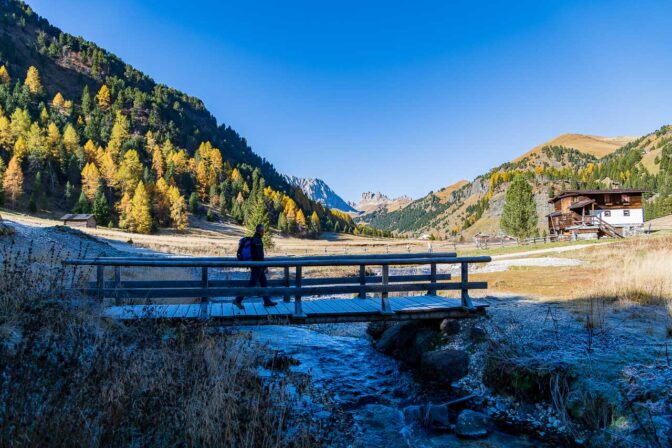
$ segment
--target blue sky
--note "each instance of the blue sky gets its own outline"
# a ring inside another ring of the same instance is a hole
[[[346,0],[337,2],[253,2],[153,0],[27,0],[36,11],[66,31],[92,40],[159,81],[203,99],[218,121],[229,124],[246,137],[255,151],[270,160],[282,173],[325,179],[345,200],[357,199],[362,191],[380,191],[393,196],[404,194],[418,197],[464,178],[468,180],[558,134],[572,132],[606,135],[642,135],[670,122],[672,99],[672,1],[461,1],[367,2]]]

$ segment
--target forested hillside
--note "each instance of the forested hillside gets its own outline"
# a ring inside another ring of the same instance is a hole
[[[618,149],[600,158],[586,151],[559,145],[541,146],[514,161],[496,167],[446,196],[433,192],[401,209],[393,212],[381,212],[363,217],[366,221],[379,228],[411,235],[426,232],[438,237],[457,236],[470,236],[477,232],[497,233],[503,206],[504,194],[511,181],[517,174],[521,174],[532,184],[539,218],[539,232],[543,233],[545,229],[544,215],[549,212],[547,200],[564,189],[589,188],[643,188],[648,190],[645,212],[647,219],[672,213],[672,127],[664,126],[655,132],[627,143]]]
[[[100,225],[116,225],[133,232],[149,232],[160,226],[187,227],[187,213],[206,213],[211,220],[222,214],[240,223],[267,222],[287,233],[316,234],[320,229],[353,232],[357,228],[348,214],[330,210],[306,197],[301,190],[290,186],[271,164],[254,153],[245,140],[230,127],[217,122],[201,101],[153,80],[95,44],[61,31],[33,12],[29,6],[17,0],[1,0],[0,40],[0,184],[3,190],[0,199],[5,206],[35,212],[94,212]]]

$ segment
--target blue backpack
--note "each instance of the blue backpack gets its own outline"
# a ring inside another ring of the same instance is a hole
[[[237,254],[237,259],[240,261],[252,261],[252,245],[250,237],[244,237],[240,239]]]

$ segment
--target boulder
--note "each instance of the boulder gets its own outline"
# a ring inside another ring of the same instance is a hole
[[[449,384],[464,377],[468,374],[469,359],[469,355],[464,351],[448,349],[449,350],[433,351],[424,353],[421,358],[420,367],[420,372],[425,376],[433,380]]]
[[[376,344],[376,349],[410,364],[417,364],[420,360],[422,354],[432,348],[436,335],[436,331],[431,329],[421,322],[416,322],[410,321],[395,324],[383,332]]]
[[[402,412],[406,423],[409,424],[414,422],[423,423],[425,412],[425,407],[421,405],[411,405],[404,408]]]
[[[463,410],[458,416],[455,428],[455,432],[459,437],[472,439],[486,437],[490,430],[490,418],[486,415],[482,413],[470,410]]]
[[[460,325],[459,320],[455,319],[451,319],[447,318],[442,321],[440,325],[440,331],[445,335],[455,335],[459,333],[460,329]]]
[[[486,340],[487,340],[488,336],[486,331],[479,327],[475,326],[471,328],[469,335],[470,339],[475,342],[482,342]]]
[[[436,429],[446,429],[450,428],[449,412],[449,408],[445,405],[428,405],[425,412],[425,426]]]
[[[367,332],[374,340],[378,340],[387,329],[391,327],[394,323],[387,321],[372,321],[367,326]]]

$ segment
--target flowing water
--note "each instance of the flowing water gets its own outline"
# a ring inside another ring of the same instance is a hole
[[[366,336],[364,324],[293,326],[270,326],[256,327],[251,330],[255,339],[268,345],[271,349],[292,357],[301,363],[291,369],[309,376],[315,389],[323,392],[338,410],[346,415],[351,423],[348,436],[341,442],[332,442],[336,445],[359,447],[424,447],[483,446],[531,447],[540,445],[522,436],[515,436],[496,431],[485,440],[467,441],[459,439],[453,434],[427,431],[404,421],[402,410],[408,405],[434,403],[439,404],[454,398],[448,388],[434,388],[424,384],[399,362],[376,351]],[[317,414],[326,415],[334,410],[326,408],[313,411]]]

